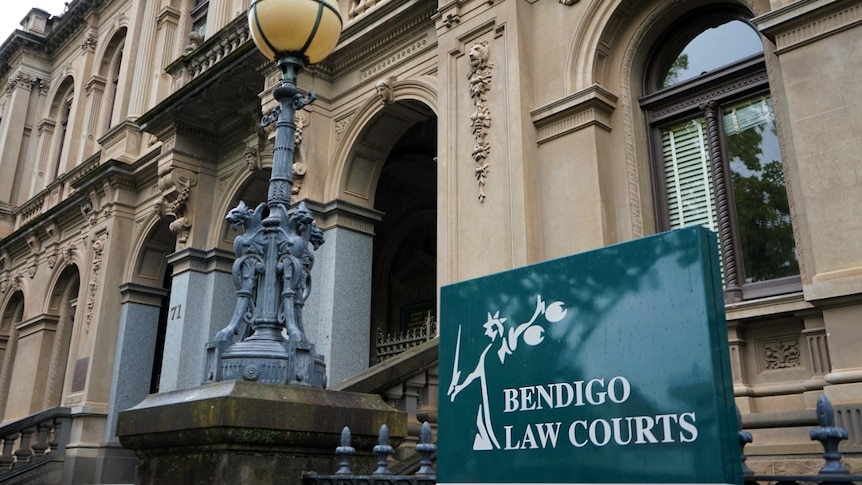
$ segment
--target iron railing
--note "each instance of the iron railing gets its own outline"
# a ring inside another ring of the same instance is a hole
[[[303,485],[432,485],[436,483],[436,474],[433,467],[436,455],[436,446],[431,443],[431,427],[427,421],[421,427],[419,442],[414,449],[420,457],[418,469],[412,474],[394,474],[389,468],[389,460],[393,452],[386,426],[381,427],[378,444],[374,447],[373,452],[378,458],[376,471],[369,475],[353,474],[350,463],[351,456],[357,451],[350,445],[350,432],[346,426],[342,432],[341,445],[336,448],[336,454],[339,458],[339,468],[333,475],[320,475],[316,473],[307,473],[303,475]],[[823,456],[824,465],[816,475],[757,475],[746,465],[745,446],[753,441],[751,433],[743,430],[740,414],[737,409],[738,437],[742,451],[740,459],[745,485],[758,485],[762,483],[768,483],[776,485],[797,485],[802,482],[829,485],[848,485],[862,482],[862,475],[851,474],[842,462],[842,454],[838,451],[839,443],[849,436],[844,428],[835,426],[834,408],[824,394],[819,398],[816,412],[819,426],[810,432],[811,439],[820,442],[824,450]]]
[[[377,468],[369,475],[355,475],[351,469],[351,457],[357,452],[351,445],[351,435],[348,426],[343,429],[341,437],[341,445],[336,448],[336,454],[339,458],[339,468],[333,475],[319,475],[315,473],[305,473],[302,478],[304,485],[432,485],[436,483],[436,475],[433,465],[433,460],[436,453],[436,446],[431,441],[431,428],[428,422],[424,422],[421,428],[419,443],[414,447],[420,457],[418,470],[411,474],[395,474],[390,470],[389,461],[395,449],[390,445],[388,427],[384,424],[380,429],[378,443],[372,450],[377,457]]]
[[[377,335],[376,352],[377,363],[380,363],[428,341],[437,336],[437,322],[435,317],[428,311],[424,320],[423,324],[415,328],[409,329],[405,332],[393,335],[389,334],[384,335],[382,330],[378,329]]]

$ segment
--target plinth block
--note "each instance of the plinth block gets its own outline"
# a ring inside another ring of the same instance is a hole
[[[119,414],[116,433],[124,447],[135,451],[139,459],[135,484],[239,484],[300,483],[303,470],[329,474],[337,468],[337,458],[334,453],[344,426],[350,427],[356,450],[370,450],[376,442],[380,425],[387,424],[394,446],[407,434],[406,414],[389,406],[377,395],[332,391],[300,386],[287,386],[235,380],[206,384],[198,387],[151,395],[138,405]],[[357,471],[366,468],[373,469],[374,456],[357,454],[355,460]]]

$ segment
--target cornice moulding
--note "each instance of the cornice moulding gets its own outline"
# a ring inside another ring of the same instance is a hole
[[[862,22],[862,4],[849,0],[798,0],[752,20],[762,33],[775,42],[777,48],[776,54],[780,55],[788,51],[805,45],[858,25]]]
[[[538,132],[537,141],[540,144],[588,126],[597,125],[609,131],[611,130],[610,121],[611,115],[616,108],[617,96],[597,84],[533,110],[530,113],[532,121]]]

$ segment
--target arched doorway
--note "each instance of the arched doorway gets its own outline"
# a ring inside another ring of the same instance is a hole
[[[50,296],[48,314],[56,318],[56,332],[49,370],[44,407],[60,406],[62,397],[65,393],[83,390],[84,382],[82,376],[73,375],[67,377],[67,369],[75,369],[75,362],[69,362],[71,345],[80,287],[80,275],[77,265],[68,265],[62,272]]]
[[[379,345],[389,339],[406,337],[408,333],[418,333],[429,318],[433,319],[436,314],[436,274],[437,164],[437,117],[430,114],[427,118],[416,122],[396,141],[386,158],[376,186],[374,209],[383,214],[382,220],[376,225],[373,246],[370,364],[378,362]],[[416,110],[428,109],[413,102],[407,102]]]
[[[10,382],[14,360],[17,340],[16,331],[16,325],[22,321],[24,312],[24,297],[22,291],[16,291],[7,302],[0,319],[0,422],[4,421],[5,411],[9,396]]]

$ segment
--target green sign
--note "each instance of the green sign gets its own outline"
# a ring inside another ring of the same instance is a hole
[[[448,286],[441,288],[440,378],[437,481],[444,483],[742,483],[718,257],[714,235],[701,227],[692,227]]]

